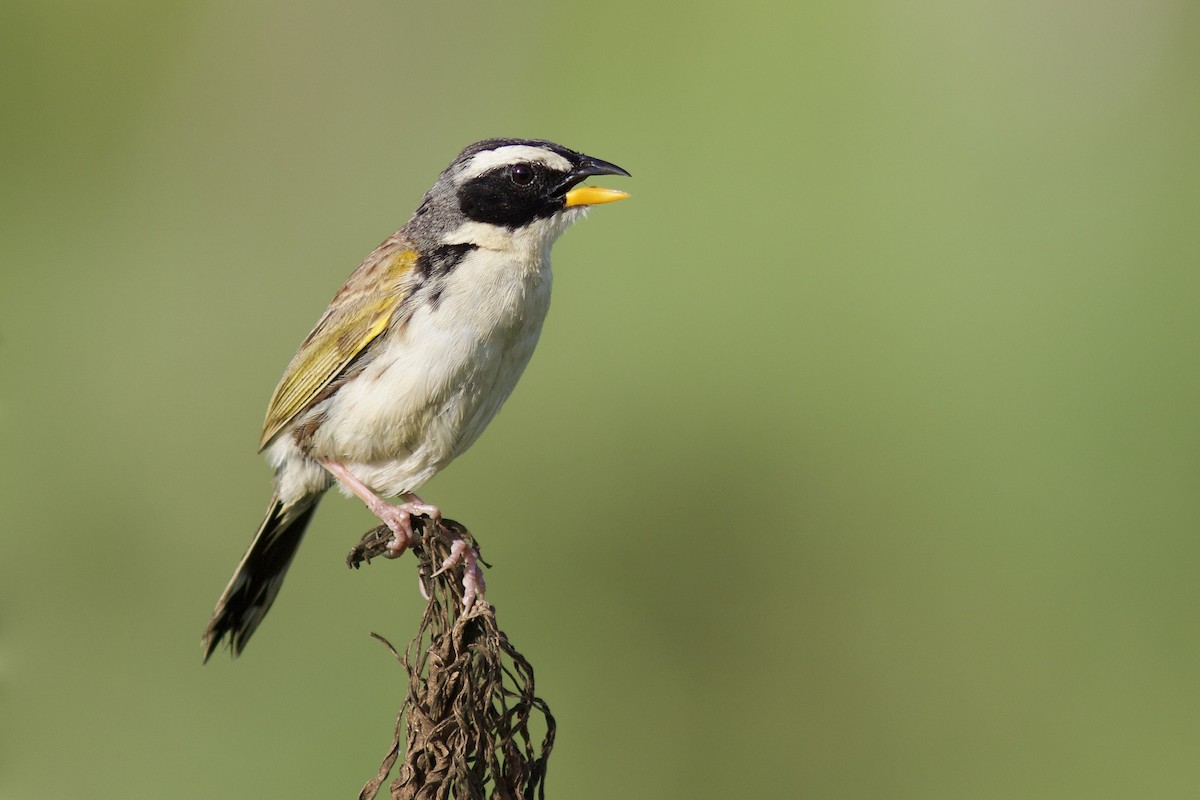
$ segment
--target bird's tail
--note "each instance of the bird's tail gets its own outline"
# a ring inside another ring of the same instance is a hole
[[[277,494],[273,498],[263,522],[218,602],[202,639],[205,663],[225,636],[229,635],[233,656],[239,654],[266,614],[278,593],[288,568],[323,493],[314,493],[285,508]]]

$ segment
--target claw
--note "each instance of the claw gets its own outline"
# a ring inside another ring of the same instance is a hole
[[[372,512],[392,531],[393,537],[386,545],[388,558],[399,558],[407,548],[415,544],[419,537],[413,528],[412,517],[423,515],[434,516],[430,510],[437,512],[440,519],[440,510],[423,503],[406,502],[394,505],[380,500],[371,507]]]
[[[400,504],[392,504],[385,501],[378,496],[365,484],[355,476],[343,465],[334,461],[323,461],[322,465],[365,503],[371,512],[387,525],[394,535],[392,540],[386,545],[388,558],[396,558],[401,556],[405,550],[417,541],[417,537],[413,529],[411,517],[425,515],[436,521],[441,521],[440,509],[424,502],[413,493],[404,494],[405,502]]]
[[[386,544],[388,558],[399,558],[406,549],[415,544],[418,538],[412,524],[412,516],[429,516],[436,524],[442,521],[440,508],[423,501],[413,493],[404,494],[405,503],[397,504],[388,503],[379,497],[343,465],[335,461],[321,461],[322,465],[363,501],[367,506],[393,533],[393,538]],[[431,578],[440,575],[461,562],[463,566],[463,614],[468,613],[477,599],[482,598],[486,586],[477,551],[460,536],[439,524],[436,529],[451,543],[451,552]],[[421,581],[421,593],[429,600],[427,588]]]
[[[462,538],[453,533],[450,554],[443,562],[438,570],[433,573],[431,577],[440,575],[461,562],[463,563],[463,614],[469,613],[476,600],[482,597],[486,589],[486,583],[476,550]]]

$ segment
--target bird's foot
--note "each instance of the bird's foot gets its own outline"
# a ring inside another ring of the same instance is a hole
[[[463,615],[469,613],[476,601],[483,598],[486,588],[486,583],[477,550],[462,537],[444,527],[440,527],[439,532],[451,542],[450,552],[439,568],[431,577],[440,575],[461,562],[463,566]]]
[[[406,549],[414,544],[418,538],[413,528],[411,517],[425,515],[439,523],[441,519],[441,511],[435,506],[425,503],[413,493],[407,493],[403,495],[405,502],[398,504],[389,503],[381,498],[342,464],[335,461],[322,461],[321,464],[345,486],[362,500],[369,510],[379,518],[393,533],[393,538],[387,545],[387,557],[394,558],[401,556]]]
[[[441,521],[441,510],[437,507],[423,502],[416,495],[408,494],[405,502],[400,504],[392,504],[377,499],[377,504],[369,509],[386,524],[393,533],[393,539],[386,544],[388,558],[399,558],[407,548],[413,545],[419,538],[413,528],[412,516],[429,516],[435,523]]]
[[[412,523],[413,516],[427,516],[436,524],[436,530],[451,544],[450,553],[433,576],[440,575],[459,563],[463,563],[463,614],[469,612],[477,600],[483,597],[486,586],[477,550],[459,534],[442,523],[441,509],[423,501],[413,493],[402,494],[406,502],[398,504],[389,503],[379,497],[343,465],[335,461],[321,461],[322,465],[363,501],[367,506],[393,533],[393,538],[387,543],[385,556],[395,559],[419,540]],[[422,583],[422,593],[428,596]]]

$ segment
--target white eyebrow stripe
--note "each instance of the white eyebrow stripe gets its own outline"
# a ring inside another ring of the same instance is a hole
[[[528,162],[540,163],[551,169],[561,171],[568,171],[574,166],[568,159],[552,151],[539,147],[524,145],[508,145],[481,152],[475,155],[462,170],[460,180],[465,181],[478,177],[499,166]]]

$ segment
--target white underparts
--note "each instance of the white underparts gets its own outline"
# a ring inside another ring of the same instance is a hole
[[[439,279],[436,299],[428,292],[415,295],[407,318],[395,321],[372,347],[371,357],[361,372],[345,383],[330,397],[298,417],[293,426],[311,420],[318,423],[307,441],[308,458],[287,430],[267,449],[268,458],[279,468],[279,491],[284,503],[329,486],[329,474],[312,459],[338,461],[381,497],[412,493],[476,441],[512,391],[533,353],[551,300],[550,246],[563,230],[582,215],[583,209],[572,209],[514,231],[483,223],[468,222],[444,238],[443,243],[469,243],[478,246]]]

